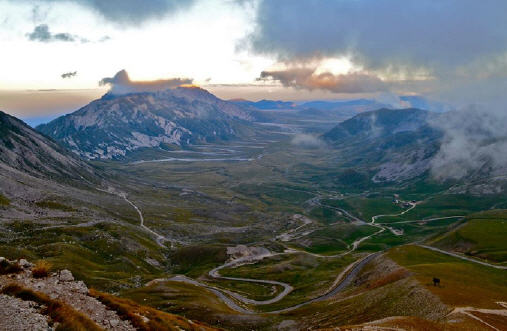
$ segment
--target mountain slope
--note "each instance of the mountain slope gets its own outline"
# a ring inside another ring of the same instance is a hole
[[[429,121],[436,115],[424,110],[416,109],[384,109],[362,113],[339,124],[334,128],[323,135],[323,138],[341,152],[342,157],[346,160],[346,165],[353,167],[363,167],[369,172],[375,172],[371,179],[375,182],[396,181],[408,179],[419,176],[429,169],[431,159],[438,150],[442,133],[430,125]]]
[[[248,113],[234,104],[220,99],[203,89],[178,87],[174,89],[157,92],[136,93],[117,96],[108,94],[73,113],[59,118],[47,124],[36,127],[42,132],[60,141],[71,150],[89,159],[122,157],[129,151],[142,147],[157,147],[169,144],[182,146],[197,143],[213,141],[226,140],[240,136],[244,122],[252,119]]]
[[[293,102],[289,101],[274,100],[270,100],[264,99],[256,102],[242,99],[232,99],[228,101],[244,108],[247,108],[261,110],[276,110],[274,109],[282,110],[286,110],[293,109],[297,106]]]
[[[72,179],[81,180],[83,176],[89,179],[95,176],[94,169],[85,162],[80,159],[60,146],[55,142],[36,131],[31,128],[23,122],[15,118],[0,111],[0,166],[4,169],[14,169],[37,177],[46,178],[48,177],[64,179]]]

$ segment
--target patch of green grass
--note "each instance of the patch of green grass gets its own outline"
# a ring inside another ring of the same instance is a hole
[[[233,311],[211,292],[201,287],[180,282],[166,281],[147,286],[123,291],[121,296],[132,300],[140,304],[150,306],[156,309],[175,314],[182,315],[190,319],[202,321],[209,324],[227,328],[236,324],[244,326],[245,321],[236,321],[235,324],[227,324],[228,316],[231,316],[233,320],[236,320],[237,313]]]
[[[182,247],[178,249],[170,255],[171,262],[173,265],[173,269],[175,273],[185,274],[191,277],[198,277],[205,273],[208,270],[223,263],[227,260],[226,247],[216,246],[200,245],[202,246],[192,246]]]
[[[34,227],[10,237],[9,244],[0,244],[0,255],[12,258],[26,258],[33,261],[40,259],[44,259],[54,265],[56,269],[70,269],[77,278],[84,281],[89,285],[100,289],[115,290],[122,288],[134,286],[135,282],[146,282],[154,278],[162,276],[168,268],[169,263],[166,258],[164,249],[160,248],[149,235],[144,232],[114,224],[100,223],[93,226],[87,226],[79,227],[67,226],[44,229]],[[159,265],[152,265],[147,261],[155,261]]]
[[[480,197],[458,194],[446,194],[442,195],[435,195],[425,200],[408,212],[401,216],[395,217],[384,217],[379,220],[379,222],[394,222],[406,220],[418,220],[439,217],[461,215],[468,215],[477,212],[490,209],[491,207],[499,202],[499,197],[495,196],[486,196]]]
[[[469,306],[491,308],[497,308],[497,301],[507,301],[507,283],[505,280],[506,271],[463,260],[416,246],[410,245],[391,249],[386,255],[400,265],[414,273],[414,277],[423,285],[433,293],[441,298],[444,303],[456,306]],[[441,279],[441,287],[434,287],[432,283],[433,276]]]
[[[248,282],[243,282],[228,280],[218,279],[220,280],[213,280],[212,285],[220,288],[224,288],[238,293],[250,299],[261,301],[270,299],[274,297],[284,289],[278,285],[265,284]]]
[[[0,194],[0,206],[9,206],[10,204],[10,200],[6,197],[4,195]]]
[[[310,216],[313,218],[321,221],[325,224],[330,224],[335,223],[341,221],[347,221],[347,220],[344,216],[340,215],[338,215],[336,211],[333,209],[323,206],[318,206],[320,207],[313,208],[310,213]]]
[[[330,255],[342,252],[350,249],[350,245],[356,240],[374,233],[378,231],[378,228],[367,225],[363,225],[359,226],[350,224],[339,224],[331,226],[313,232],[303,239],[307,239],[311,242],[310,246],[304,247],[309,252],[321,254],[328,254]]]
[[[55,201],[49,200],[43,200],[35,203],[38,207],[47,209],[58,210],[69,212],[76,211],[74,208]]]
[[[454,230],[432,241],[431,244],[440,248],[453,250],[459,252],[495,262],[507,262],[507,210],[498,210],[471,215],[464,225],[458,227]]]

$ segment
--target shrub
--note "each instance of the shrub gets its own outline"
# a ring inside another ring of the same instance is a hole
[[[0,263],[0,274],[3,275],[7,274],[18,273],[22,271],[23,270],[22,268],[17,262],[13,263],[12,263],[7,260],[2,260]]]
[[[44,260],[39,260],[32,269],[32,274],[34,278],[42,278],[47,277],[52,266],[48,261]]]

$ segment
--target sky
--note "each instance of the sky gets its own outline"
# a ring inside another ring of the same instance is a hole
[[[318,99],[395,98],[400,95],[420,95],[461,106],[486,103],[495,107],[504,106],[507,87],[507,0],[299,0],[11,0],[0,0],[0,109],[22,118],[44,120],[74,110],[114,88],[116,79],[122,79],[127,87],[139,81],[152,88],[170,87],[180,83],[198,85],[223,98],[303,100]]]

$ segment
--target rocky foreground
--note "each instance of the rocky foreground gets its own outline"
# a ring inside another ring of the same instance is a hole
[[[56,272],[50,272],[23,259],[11,261],[0,256],[0,330],[172,330],[213,330],[205,325],[174,315],[155,310],[155,309],[138,305],[133,302],[88,289],[85,283],[75,279],[69,270],[63,270]]]

